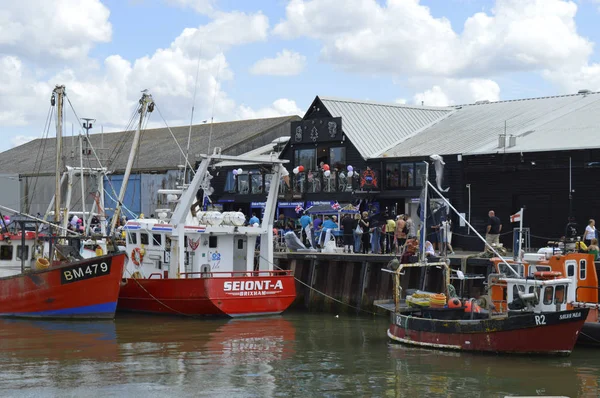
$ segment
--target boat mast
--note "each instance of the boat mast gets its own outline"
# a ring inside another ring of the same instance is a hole
[[[60,219],[61,189],[62,156],[62,132],[63,106],[65,91],[65,85],[57,85],[53,91],[52,102],[56,101],[57,111],[56,134],[56,153],[55,178],[54,222],[57,226]]]
[[[421,262],[425,262],[426,258],[426,254],[425,252],[426,248],[427,236],[427,219],[428,197],[429,170],[429,162],[424,161],[425,165],[425,174],[424,193],[424,202],[422,205],[423,217],[423,221],[422,219],[423,224],[420,242],[421,253]]]
[[[154,103],[151,95],[144,92],[139,102],[141,106],[139,111],[140,115],[138,126],[133,139],[132,145],[123,179],[111,225],[110,233],[113,234],[118,220],[120,216],[120,212],[126,191],[128,182],[137,152],[143,121],[147,112],[152,112],[154,108]]]

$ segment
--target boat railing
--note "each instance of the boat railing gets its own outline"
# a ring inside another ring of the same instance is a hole
[[[600,294],[600,287],[598,286],[579,286],[576,288],[575,297],[575,303],[580,303],[578,297],[579,289],[591,289],[598,290]],[[598,303],[594,303],[595,306],[598,306]]]
[[[157,279],[163,279],[163,274],[159,273],[151,273],[148,277],[148,279],[152,279],[153,277],[157,277]]]
[[[274,270],[272,271],[241,271],[219,272],[191,272],[181,273],[180,276],[186,279],[191,277],[198,276],[207,278],[216,277],[230,277],[234,278],[239,277],[271,277],[292,276],[292,270]]]

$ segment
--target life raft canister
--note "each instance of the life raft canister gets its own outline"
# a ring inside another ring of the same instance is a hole
[[[142,250],[140,248],[136,248],[132,250],[131,257],[132,262],[137,266],[140,266],[141,262],[142,263],[144,255],[143,254]]]
[[[546,280],[550,280],[558,278],[562,276],[562,273],[558,271],[538,271],[533,274],[536,279]]]

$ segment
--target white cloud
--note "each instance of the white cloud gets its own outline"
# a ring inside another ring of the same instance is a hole
[[[274,117],[280,116],[297,115],[302,116],[304,113],[293,100],[282,98],[275,101],[270,107],[263,108],[256,110],[244,105],[239,106],[237,114],[240,119],[250,119]]]
[[[399,98],[394,101],[394,102],[398,104],[406,104],[407,102],[407,100],[403,98]]]
[[[196,28],[186,28],[178,38],[172,43],[171,48],[179,48],[186,52],[189,57],[197,57],[199,53],[203,57],[209,57],[227,50],[233,46],[262,41],[267,39],[269,25],[268,18],[260,12],[250,14],[234,11],[230,13],[219,12],[213,13],[214,19],[209,23]]]
[[[413,99],[414,103],[419,105],[422,104],[428,106],[446,106],[467,103],[472,103],[483,100],[496,101],[500,100],[500,87],[495,81],[487,79],[439,79],[439,82],[426,90],[416,93]]]
[[[42,61],[46,63],[61,60],[69,60],[84,59],[93,45],[111,41],[112,27],[108,20],[110,13],[107,7],[98,0],[20,0],[3,2],[0,12],[0,53],[9,54],[23,58]]]
[[[298,53],[284,49],[282,52],[277,53],[276,57],[272,58],[265,58],[258,61],[251,67],[250,71],[252,74],[263,75],[286,76],[291,76],[300,74],[306,65],[306,57]]]
[[[52,90],[57,83],[65,85],[67,94],[80,117],[92,117],[97,119],[95,133],[102,124],[106,131],[121,130],[126,127],[143,89],[148,89],[156,101],[157,109],[151,116],[149,126],[164,126],[161,114],[171,126],[188,124],[190,115],[198,65],[199,70],[195,103],[195,121],[207,119],[214,115],[214,120],[230,120],[249,115],[256,117],[300,113],[294,102],[283,99],[275,101],[271,107],[255,111],[247,106],[239,106],[227,95],[223,85],[234,77],[224,52],[235,46],[266,40],[269,27],[267,18],[260,12],[250,14],[239,12],[225,13],[216,11],[211,14],[211,21],[198,27],[185,29],[174,39],[169,47],[158,49],[152,54],[131,61],[119,55],[108,56],[101,62],[85,57],[76,62],[55,57],[56,64],[50,69],[34,68],[35,60],[27,63],[28,55],[38,52],[37,43],[19,42],[20,50],[16,51],[12,42],[8,48],[8,35],[0,39],[0,48],[8,55],[0,55],[0,128],[4,133],[5,145],[0,144],[0,150],[21,142],[38,130],[41,136]],[[33,11],[43,23],[37,27],[27,25],[28,19],[24,14],[12,13],[13,23],[27,28],[31,37],[43,35],[43,30],[56,15],[50,7]],[[90,48],[101,35],[80,34],[78,42],[75,37],[61,53],[68,58],[71,48]],[[68,104],[65,110],[67,128],[78,124]],[[19,136],[12,143],[7,135],[18,128]],[[87,5],[95,6],[96,2],[88,0]],[[0,15],[5,16],[6,12],[0,10]]]
[[[576,2],[561,0],[498,0],[490,13],[479,12],[467,19],[461,31],[454,30],[449,19],[433,17],[428,7],[420,4],[419,0],[388,0],[383,4],[375,0],[358,0],[346,3],[340,8],[338,0],[291,0],[286,7],[286,18],[274,27],[274,33],[287,39],[303,36],[318,39],[322,43],[321,56],[323,60],[346,70],[366,74],[386,74],[394,76],[465,78],[482,77],[506,72],[555,70],[568,66],[578,68],[585,64],[593,51],[593,43],[578,34],[574,17],[577,10]]]

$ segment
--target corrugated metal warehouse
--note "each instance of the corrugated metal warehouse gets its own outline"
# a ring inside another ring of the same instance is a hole
[[[124,205],[136,214],[141,212],[150,213],[159,205],[156,190],[160,188],[173,188],[182,177],[181,168],[185,159],[175,141],[185,150],[187,146],[189,126],[169,128],[147,129],[142,132],[138,154],[128,186]],[[54,179],[56,138],[35,140],[7,151],[0,153],[0,168],[7,176],[2,178],[4,186],[18,187],[18,189],[5,190],[1,201],[3,205],[20,205],[15,209],[33,214],[45,212],[54,192]],[[193,166],[200,158],[200,154],[208,152],[209,139],[211,148],[221,147],[224,154],[238,155],[266,145],[279,137],[289,135],[290,123],[301,118],[297,116],[281,117],[197,125],[192,126],[189,161]],[[133,131],[89,135],[89,141],[103,164],[113,175],[105,184],[107,192],[105,199],[106,207],[113,207],[115,202],[110,198],[118,195],[134,133]],[[80,167],[79,144],[77,138],[63,137],[64,164],[74,167]],[[73,186],[72,211],[81,211],[81,194],[79,178],[75,177]],[[90,208],[95,199],[91,195],[98,183],[86,177],[86,209]],[[85,150],[83,166],[94,168],[101,166],[95,155]],[[20,192],[20,201],[16,199],[14,191]]]

